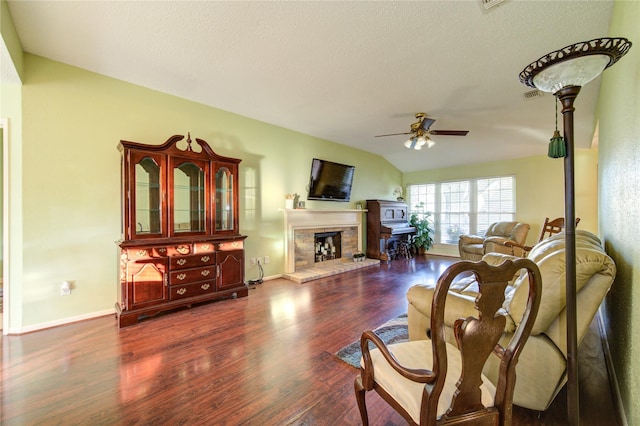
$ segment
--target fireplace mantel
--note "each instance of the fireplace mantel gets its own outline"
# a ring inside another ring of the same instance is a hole
[[[319,209],[283,209],[284,215],[285,237],[285,273],[291,273],[295,272],[295,245],[294,240],[296,230],[333,227],[352,227],[354,226],[358,228],[358,250],[362,252],[362,231],[363,215],[367,211],[362,209],[333,209],[329,210]]]

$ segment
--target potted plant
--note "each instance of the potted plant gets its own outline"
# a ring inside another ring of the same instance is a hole
[[[432,236],[434,232],[430,225],[429,218],[431,214],[429,212],[419,215],[415,213],[411,214],[410,221],[410,225],[416,229],[416,233],[411,237],[411,243],[416,253],[423,253],[429,249],[433,245],[433,240]]]
[[[357,252],[353,254],[353,261],[356,262],[361,262],[365,260],[366,256],[366,254],[362,252]]]

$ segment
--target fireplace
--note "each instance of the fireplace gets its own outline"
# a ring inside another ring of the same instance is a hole
[[[341,258],[341,236],[342,232],[338,231],[332,232],[322,232],[314,234],[314,250],[315,262],[317,263]]]
[[[349,258],[350,261],[353,254],[358,251],[358,226],[347,226],[345,227],[325,227],[298,229],[294,232],[294,237],[293,241],[294,247],[294,272],[303,269],[312,267],[324,262],[341,261]],[[321,235],[322,245],[318,246],[317,235]],[[340,250],[338,251],[336,238],[339,238]],[[332,242],[326,242],[330,238]]]
[[[285,241],[285,273],[291,273],[313,267],[322,262],[337,262],[352,261],[353,254],[362,251],[362,217],[365,211],[361,210],[326,210],[304,209],[286,209],[284,215],[286,236]],[[335,255],[330,247],[327,251],[327,258],[316,263],[316,234],[331,236],[333,246],[335,247]],[[338,250],[335,234],[339,234],[340,245]],[[334,255],[335,259],[328,259],[329,255]]]

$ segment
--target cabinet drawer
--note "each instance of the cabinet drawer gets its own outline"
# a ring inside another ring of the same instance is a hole
[[[170,258],[170,269],[175,270],[193,268],[202,266],[211,265],[215,263],[215,253],[203,253],[201,254],[186,256],[176,256]]]
[[[131,260],[146,259],[163,257],[167,256],[167,247],[136,247],[134,248],[129,248],[125,249],[128,257]]]
[[[223,251],[235,250],[239,250],[243,249],[243,241],[239,240],[240,241],[230,241],[219,243],[217,245],[217,249]]]
[[[167,247],[154,247],[152,250],[153,256],[156,257],[166,257],[168,252]]]
[[[126,255],[129,260],[148,259],[153,257],[153,250],[149,248],[142,248],[136,247],[138,248],[128,248],[123,250],[123,252],[126,252]]]
[[[170,287],[170,299],[173,300],[187,298],[201,295],[211,293],[212,295],[215,291],[215,282],[211,280],[194,283],[182,285],[178,285]]]
[[[178,285],[196,282],[196,281],[209,280],[215,280],[216,276],[216,266],[210,266],[208,267],[179,270],[170,272],[169,284],[173,286],[174,285]]]
[[[194,253],[202,253],[213,252],[214,250],[214,243],[210,242],[198,242],[194,243]]]
[[[192,245],[193,244],[178,244],[180,245],[168,246],[166,248],[167,252],[166,255],[171,256],[180,256],[189,255],[193,254]]]

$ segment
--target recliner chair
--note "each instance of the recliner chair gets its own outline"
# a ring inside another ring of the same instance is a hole
[[[514,254],[514,248],[504,244],[507,242],[513,242],[515,247],[523,247],[530,228],[529,224],[514,221],[512,222],[496,222],[490,225],[484,236],[470,235],[461,235],[459,238],[459,251],[461,260],[469,260],[476,261],[481,260],[483,255],[487,253],[493,253]]]
[[[514,393],[514,404],[534,410],[543,411],[547,409],[566,381],[567,353],[566,347],[565,236],[562,232],[545,239],[534,246],[526,257],[538,265],[542,280],[542,296],[540,308],[533,329],[516,367],[517,381]],[[601,242],[597,236],[585,230],[576,230],[577,337],[580,344],[616,276],[616,267],[612,259],[605,253]],[[448,341],[454,344],[453,325],[456,319],[474,313],[474,302],[478,294],[478,287],[473,276],[456,281],[450,286],[446,300],[445,325]],[[434,284],[416,284],[407,291],[409,340],[427,339],[427,331],[430,327],[431,304],[434,288]],[[502,307],[514,327],[520,321],[526,297],[526,289],[520,277],[510,283],[511,291]],[[514,256],[490,252],[481,259],[492,265],[499,265],[506,259],[515,259]],[[498,363],[485,367],[484,373],[494,384],[497,378]]]

